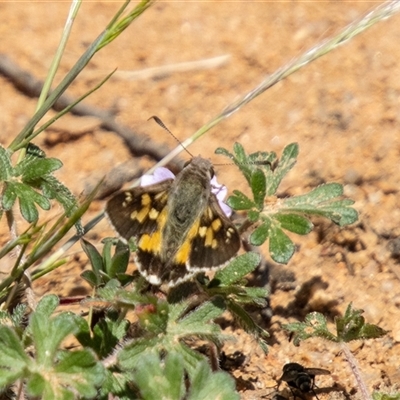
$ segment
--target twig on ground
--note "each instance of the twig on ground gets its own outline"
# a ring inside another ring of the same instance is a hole
[[[136,156],[141,156],[146,155],[158,161],[165,157],[170,151],[164,144],[158,145],[145,135],[138,133],[127,127],[117,123],[111,113],[86,104],[81,103],[72,108],[71,113],[77,116],[93,116],[99,118],[101,122],[100,128],[105,130],[112,131],[122,138],[132,154]],[[16,88],[29,97],[39,97],[44,82],[37,79],[27,71],[23,70],[16,64],[10,60],[8,56],[0,53],[0,74],[9,79]],[[60,111],[75,101],[70,95],[63,94],[53,107],[56,111]],[[179,159],[170,163],[172,168],[179,169]]]
[[[227,63],[231,56],[229,54],[217,57],[195,61],[185,62],[149,68],[138,71],[123,71],[119,70],[115,72],[112,78],[113,79],[117,78],[129,80],[152,79],[158,79],[163,78],[168,75],[196,70],[201,70],[219,67]]]
[[[124,183],[129,182],[136,178],[138,178],[143,175],[144,170],[140,166],[138,160],[134,159],[118,165],[109,171],[106,176],[105,176],[101,186],[95,196],[95,199],[103,199],[118,190],[122,187]],[[100,177],[93,177],[85,184],[84,193],[82,194],[86,195],[92,192],[95,187],[98,183]]]

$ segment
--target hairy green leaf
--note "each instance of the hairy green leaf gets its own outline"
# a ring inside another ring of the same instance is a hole
[[[13,173],[13,169],[10,156],[10,152],[0,145],[0,182],[3,182],[8,180],[12,177]]]
[[[232,195],[227,199],[227,203],[232,209],[237,210],[248,210],[254,207],[255,208],[256,207],[255,203],[244,194],[238,190],[234,190]]]
[[[192,380],[188,400],[202,400],[206,399],[225,400],[239,400],[240,398],[239,393],[236,392],[235,383],[232,377],[225,372],[219,371],[213,373],[206,361],[202,361],[197,367]]]
[[[41,299],[35,311],[32,315],[30,321],[30,326],[36,350],[37,363],[47,366],[51,365],[54,361],[55,354],[61,342],[70,334],[74,333],[79,329],[76,321],[77,315],[70,313],[62,313],[52,317],[50,317],[58,303],[58,298],[53,295],[48,295]]]
[[[210,286],[213,286],[213,282],[217,282],[221,286],[228,286],[240,280],[249,273],[255,270],[260,263],[261,257],[258,253],[249,252],[235,258],[234,260],[230,262],[228,266],[220,270],[215,274],[214,279],[210,282]]]
[[[13,182],[9,181],[7,185],[7,190],[11,191],[12,193],[11,197],[16,196],[19,198],[20,207],[21,213],[25,220],[29,222],[35,222],[38,218],[38,211],[35,205],[35,203],[39,205],[42,209],[46,210],[50,210],[50,203],[47,198],[46,198],[34,190],[29,186],[25,184],[17,182]],[[7,201],[9,206],[10,202],[11,201]]]
[[[294,333],[293,342],[295,346],[299,346],[300,342],[309,338],[314,337],[320,337],[334,342],[338,342],[338,338],[328,330],[326,318],[320,313],[316,312],[312,312],[306,316],[304,323],[299,322],[283,325],[283,328],[289,331]]]
[[[284,199],[282,202],[281,210],[287,212],[320,215],[330,219],[341,226],[355,222],[358,218],[358,214],[356,210],[350,207],[355,202],[349,199],[337,199],[343,195],[343,189],[342,185],[335,183],[328,183],[320,186],[308,193],[303,195]]]
[[[266,194],[266,179],[264,173],[259,169],[257,169],[252,173],[251,178],[251,187],[255,204],[260,211],[262,211]]]
[[[260,246],[267,240],[271,233],[271,223],[269,219],[265,218],[263,218],[261,225],[258,226],[251,234],[249,238],[250,243],[255,246]]]
[[[78,350],[78,351],[61,352],[59,359],[53,370],[54,375],[50,382],[53,384],[70,388],[75,392],[86,398],[91,398],[95,397],[97,393],[97,389],[101,384],[105,376],[104,372],[104,368],[101,363],[97,362],[93,354],[88,350]],[[54,390],[58,390],[56,386]]]
[[[337,332],[337,335],[340,341],[347,342],[354,340],[365,339],[378,338],[384,336],[387,332],[378,326],[371,324],[365,322],[365,318],[362,316],[363,310],[357,309],[353,309],[351,302],[347,308],[345,313],[343,317],[336,317],[335,320]]]
[[[163,363],[157,354],[152,353],[144,355],[140,367],[134,372],[134,380],[139,389],[142,399],[147,400],[157,400],[161,399],[170,400],[179,400],[184,398],[185,391],[184,378],[184,371],[182,358],[180,354],[174,352],[167,355]]]
[[[288,263],[288,262],[294,253],[295,249],[295,245],[287,235],[279,228],[273,228],[270,235],[269,242],[269,251],[271,256],[273,260],[279,263],[284,264]]]
[[[293,143],[286,146],[283,151],[282,155],[275,168],[272,174],[268,177],[267,182],[266,195],[269,196],[275,195],[282,180],[293,167],[297,160],[298,152],[299,152],[297,143]]]
[[[268,349],[265,341],[269,336],[268,332],[259,326],[244,308],[237,302],[232,299],[228,299],[227,303],[227,307],[235,319],[245,331],[250,333],[255,336],[262,350],[266,353],[268,353]]]
[[[24,376],[24,370],[30,363],[30,359],[26,354],[22,345],[20,338],[18,337],[13,329],[4,325],[0,325],[0,349],[1,347],[0,356],[0,388],[10,385],[20,378]]]
[[[213,320],[218,317],[224,312],[225,308],[223,300],[219,297],[216,298],[204,303],[181,319],[179,325],[180,328],[197,329],[202,333],[204,326],[205,323]]]
[[[2,199],[2,208],[7,211],[11,209],[15,203],[17,197],[17,193],[14,186],[12,182],[10,183],[12,184],[6,183],[6,184]]]
[[[56,170],[60,169],[63,165],[61,161],[55,158],[35,158],[24,168],[19,172],[22,176],[22,180],[25,184],[33,181],[46,175],[50,174]]]
[[[273,218],[279,222],[281,228],[292,232],[297,234],[304,235],[309,233],[313,228],[313,224],[306,218],[300,215],[294,214],[290,214],[278,213],[274,215],[273,214]]]

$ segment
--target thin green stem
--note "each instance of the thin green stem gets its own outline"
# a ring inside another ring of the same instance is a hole
[[[109,74],[98,84],[80,97],[72,103],[70,104],[48,121],[30,135],[27,136],[25,140],[21,141],[19,147],[25,147],[33,138],[37,136],[46,129],[50,126],[56,121],[71,110],[74,106],[78,104],[95,91],[99,89],[110,77],[114,74],[115,70]]]
[[[131,0],[126,0],[104,31],[98,36],[64,78],[58,86],[54,89],[20,133],[16,137],[10,145],[8,149],[15,151],[23,147],[21,143],[25,143],[28,136],[31,141],[34,136],[32,133],[36,125],[76,78],[79,74],[86,66],[92,58],[96,52],[116,38],[128,26],[126,17],[121,21],[117,21]],[[127,16],[131,16],[128,21],[130,23],[149,7],[153,2],[149,0],[144,0]]]
[[[59,65],[72,29],[73,24],[76,16],[80,7],[82,0],[73,0],[71,5],[70,10],[63,32],[60,43],[57,49],[44,84],[39,98],[37,106],[36,111],[40,109],[44,102],[49,92]]]

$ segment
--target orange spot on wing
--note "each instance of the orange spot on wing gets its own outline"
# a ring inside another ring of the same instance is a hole
[[[149,213],[150,209],[150,208],[148,205],[147,207],[143,207],[136,215],[135,217],[138,222],[142,224],[147,217]]]
[[[166,207],[160,213],[157,219],[157,230],[150,234],[143,234],[140,238],[138,242],[138,246],[141,250],[152,253],[159,254],[161,253],[162,239],[162,231],[165,224],[167,213]],[[139,215],[135,218],[139,219]]]
[[[161,231],[157,231],[152,234],[151,235],[147,234],[142,235],[139,241],[138,246],[140,249],[147,252],[159,254],[161,249]]]
[[[214,233],[212,228],[208,228],[206,234],[205,242],[205,246],[212,246],[214,237]]]
[[[193,239],[197,234],[199,230],[200,220],[197,220],[193,225],[189,231],[183,243],[179,249],[175,256],[175,263],[181,264],[185,264],[188,260],[190,255],[192,244]]]

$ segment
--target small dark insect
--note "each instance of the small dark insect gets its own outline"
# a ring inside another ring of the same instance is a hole
[[[278,382],[278,388],[282,381],[286,382],[289,386],[293,394],[294,398],[296,398],[296,392],[292,389],[295,389],[302,394],[306,394],[311,393],[319,400],[316,394],[314,389],[315,385],[315,375],[326,375],[330,374],[330,371],[324,369],[316,368],[306,368],[301,365],[297,363],[288,363],[283,366],[283,373],[281,377]]]
[[[278,393],[276,393],[272,396],[271,400],[288,400],[288,398]]]

